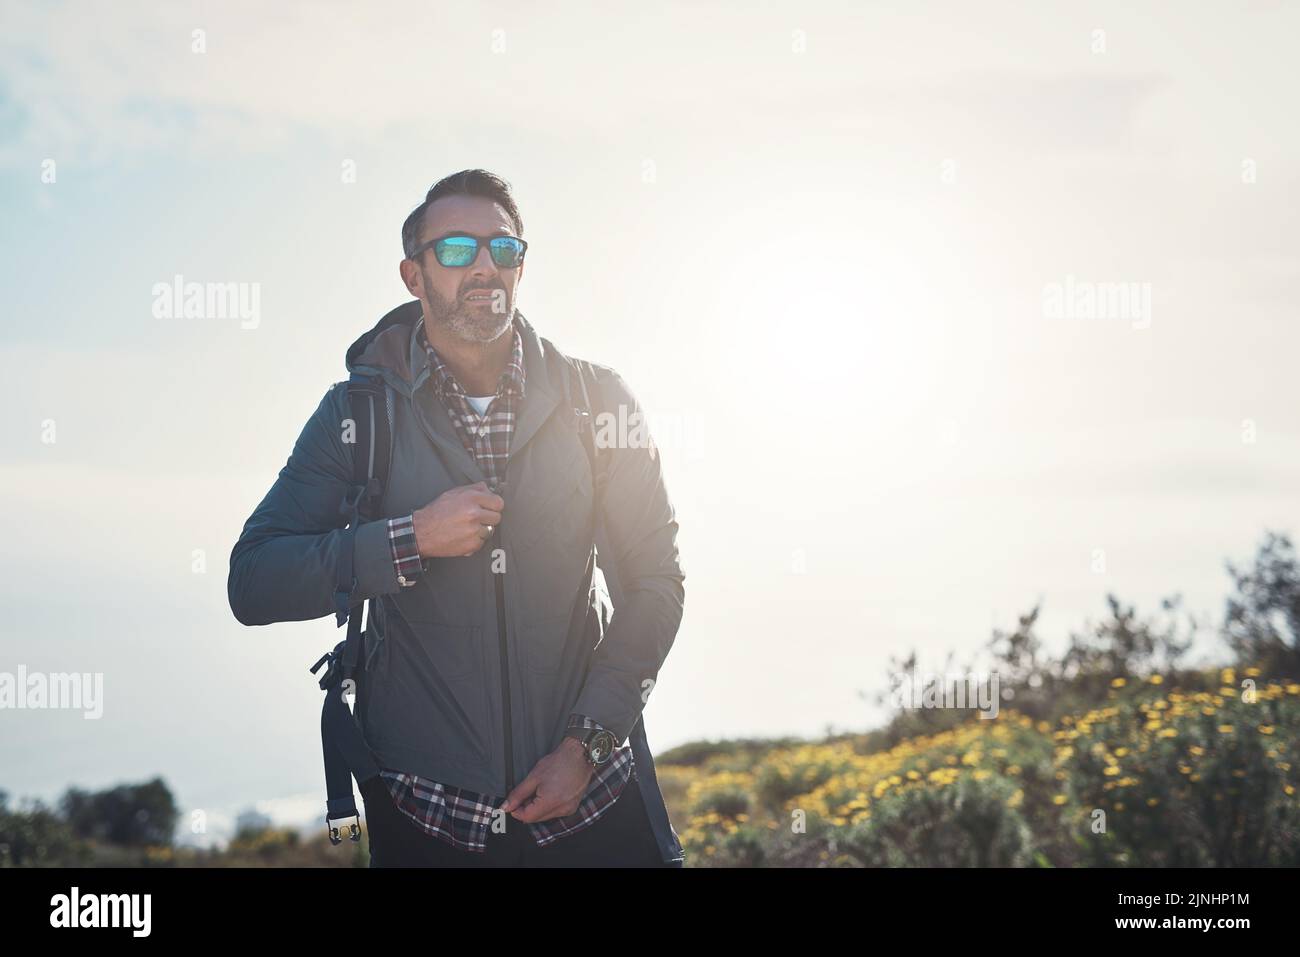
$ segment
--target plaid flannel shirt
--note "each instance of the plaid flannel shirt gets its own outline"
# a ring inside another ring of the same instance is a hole
[[[498,382],[497,393],[481,417],[468,400],[468,395],[428,342],[421,323],[418,336],[429,357],[433,384],[464,444],[486,473],[489,487],[497,488],[499,475],[504,472],[514,428],[517,404],[524,394],[525,379],[522,340],[518,331],[513,330],[513,353]],[[486,838],[494,809],[502,804],[505,798],[467,790],[385,767],[380,771],[398,809],[426,832],[460,849],[481,852],[486,851]],[[527,824],[537,844],[543,847],[594,822],[613,804],[635,772],[631,747],[624,743],[601,770],[596,771],[578,809],[570,815]],[[425,568],[416,546],[412,514],[388,520],[389,540],[400,586],[413,588]],[[601,728],[599,724],[585,715],[571,714],[566,727]]]

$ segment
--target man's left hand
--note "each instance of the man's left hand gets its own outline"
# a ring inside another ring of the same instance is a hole
[[[590,784],[594,771],[587,762],[582,744],[578,739],[566,736],[555,750],[541,759],[529,773],[510,793],[501,807],[518,821],[529,823],[560,817],[575,813]]]

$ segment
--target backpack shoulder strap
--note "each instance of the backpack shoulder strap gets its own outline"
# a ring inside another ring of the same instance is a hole
[[[393,400],[391,390],[380,376],[369,376],[354,372],[348,383],[348,395],[355,429],[352,494],[356,496],[358,488],[362,489],[359,505],[362,519],[372,517],[384,496],[391,464]]]
[[[597,440],[596,416],[609,410],[604,408],[604,396],[597,371],[593,363],[562,354],[566,363],[565,388],[566,401],[570,403],[592,472],[594,495],[594,534],[598,565],[603,575],[615,608],[622,602],[622,583],[604,522],[602,506],[608,483],[609,454],[607,450],[602,453],[600,444]],[[555,349],[551,343],[544,342],[548,349]]]
[[[341,664],[345,676],[350,677],[361,655],[361,611],[352,607],[351,595],[355,585],[352,547],[358,527],[377,515],[385,494],[392,453],[392,393],[380,376],[369,376],[353,373],[347,385],[353,429],[353,479],[340,504],[340,512],[348,517],[348,539],[339,550],[335,594],[336,625],[341,626],[346,622],[348,627]]]
[[[607,482],[608,455],[599,455],[599,446],[596,440],[596,417],[603,409],[603,398],[598,380],[590,362],[565,356],[574,372],[581,396],[580,403],[574,403],[575,412],[579,420],[579,426],[592,474],[596,507],[600,507]]]
[[[364,641],[361,607],[354,607],[350,597],[354,588],[353,545],[359,524],[377,515],[384,496],[391,466],[394,411],[393,393],[381,377],[352,373],[347,384],[349,410],[352,426],[352,476],[339,507],[348,520],[346,536],[339,549],[334,598],[338,625],[347,624],[346,637],[309,669],[315,675],[323,665],[328,667],[318,683],[326,694],[322,710],[321,731],[327,790],[326,820],[331,844],[341,843],[345,827],[351,841],[360,841],[361,825],[352,788],[353,776],[363,788],[380,773],[360,726],[344,698],[344,681],[355,674]]]

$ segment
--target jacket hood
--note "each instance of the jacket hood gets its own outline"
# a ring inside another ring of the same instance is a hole
[[[345,355],[345,365],[349,373],[382,374],[391,386],[408,395],[413,391],[418,374],[415,370],[413,350],[415,343],[415,331],[423,316],[419,300],[411,300],[389,311],[370,329],[357,338],[348,348]]]

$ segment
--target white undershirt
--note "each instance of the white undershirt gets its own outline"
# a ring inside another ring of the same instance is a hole
[[[467,396],[468,400],[475,409],[480,415],[484,415],[489,404],[496,395],[489,395],[487,396]]]

